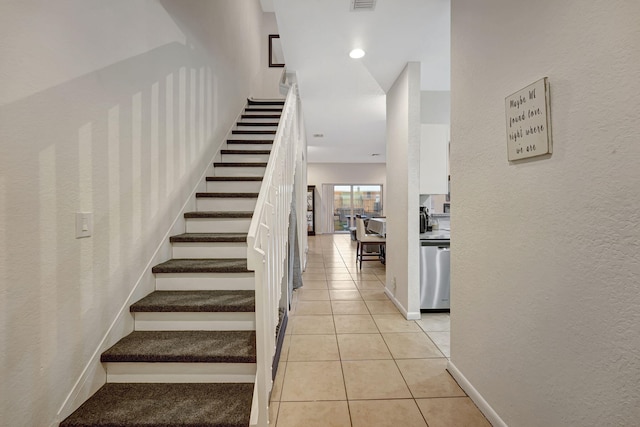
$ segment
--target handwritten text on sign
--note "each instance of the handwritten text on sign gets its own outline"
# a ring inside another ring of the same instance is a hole
[[[549,107],[549,85],[546,77],[509,96],[505,100],[507,136],[508,160],[511,161],[552,153],[552,148]]]

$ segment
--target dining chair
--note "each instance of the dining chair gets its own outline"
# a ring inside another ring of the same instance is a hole
[[[364,221],[362,218],[356,218],[356,237],[357,243],[356,262],[361,270],[363,261],[380,261],[384,254],[386,243],[386,238],[373,234],[367,234]],[[376,251],[372,252],[366,252],[370,247],[377,246]]]

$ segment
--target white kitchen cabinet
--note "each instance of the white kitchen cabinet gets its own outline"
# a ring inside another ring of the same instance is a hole
[[[449,132],[450,126],[447,124],[421,124],[421,131],[420,160],[420,194],[448,194],[448,158]]]

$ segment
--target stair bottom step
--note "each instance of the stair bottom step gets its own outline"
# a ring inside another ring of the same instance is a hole
[[[190,384],[119,384],[107,383],[77,410],[61,423],[59,427],[103,427],[158,426],[167,427],[180,426],[225,427],[248,426],[250,417],[254,385],[229,383],[217,384],[204,384],[200,383]]]

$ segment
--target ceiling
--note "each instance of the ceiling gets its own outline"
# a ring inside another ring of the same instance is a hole
[[[287,70],[296,72],[303,106],[308,146],[308,162],[349,163],[386,163],[385,124],[385,94],[408,62],[416,61],[421,63],[421,87],[423,91],[448,91],[450,87],[450,0],[377,0],[374,11],[350,11],[351,0],[260,0],[264,11],[275,12],[282,44]],[[364,49],[367,55],[356,60],[349,57],[349,52],[356,47]]]

